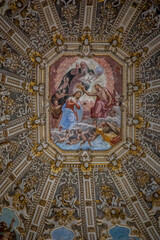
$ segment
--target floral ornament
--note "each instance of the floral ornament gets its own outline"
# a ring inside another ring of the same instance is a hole
[[[75,211],[70,209],[70,210],[64,208],[60,209],[56,208],[58,209],[55,209],[55,214],[54,219],[57,223],[58,221],[60,225],[66,225],[70,222],[73,222],[74,218],[73,214],[74,212]]]
[[[142,92],[142,83],[138,82],[134,83],[136,84],[130,83],[129,82],[127,86],[127,90],[128,96],[134,95],[133,94],[134,92],[136,96],[139,96]]]
[[[57,46],[62,46],[64,43],[64,37],[63,39],[62,35],[56,33],[53,38],[54,45]]]
[[[27,205],[27,201],[24,195],[18,192],[17,191],[13,197],[13,208],[14,206],[17,210],[21,210],[25,208],[24,207]]]
[[[35,64],[41,64],[42,62],[42,55],[40,53],[36,52],[31,52],[30,57],[31,61]]]
[[[125,220],[126,216],[125,212],[124,214],[124,209],[122,208],[117,208],[111,207],[113,208],[107,208],[104,210],[105,214],[105,216],[108,221],[112,219],[113,221],[114,222],[118,222],[116,223],[120,222],[117,220]]]
[[[89,44],[93,41],[93,37],[91,35],[87,34],[83,34],[81,38],[81,40],[82,44],[88,46],[86,45],[91,45]]]
[[[40,125],[39,124],[35,122],[37,122],[39,118],[37,116],[33,116],[35,117],[30,118],[28,122],[26,123],[26,127],[36,128]]]

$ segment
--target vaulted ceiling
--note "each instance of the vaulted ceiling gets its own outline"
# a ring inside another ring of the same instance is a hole
[[[123,239],[159,239],[160,233],[159,211],[160,201],[160,169],[159,165],[160,149],[160,17],[160,4],[158,0],[46,0],[0,0],[0,90],[0,184],[0,222],[5,222],[9,225],[14,217],[14,231],[17,239],[31,240],[36,239],[82,239],[86,240]],[[80,149],[76,151],[63,151],[50,141],[49,124],[49,65],[64,55],[77,56],[83,59],[90,59],[97,55],[109,55],[123,65],[123,98],[121,107],[122,113],[122,141],[107,151],[94,151]],[[62,235],[57,232],[60,228]]]

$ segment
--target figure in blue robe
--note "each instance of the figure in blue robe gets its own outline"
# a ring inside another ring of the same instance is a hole
[[[63,106],[62,109],[62,115],[59,126],[60,131],[62,129],[71,129],[75,126],[77,122],[81,122],[83,115],[83,109],[79,101],[78,102],[79,97],[80,99],[81,93],[82,92],[78,91],[72,96],[74,97],[70,97]]]

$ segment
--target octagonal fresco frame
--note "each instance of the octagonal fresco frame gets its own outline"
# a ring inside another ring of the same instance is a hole
[[[61,54],[55,58],[49,63],[47,65],[47,73],[49,73],[50,66],[51,66],[59,59],[64,56],[70,57],[75,56],[76,58],[76,53],[75,55],[73,54],[69,54],[69,56],[66,52],[65,54]],[[125,70],[121,70],[123,71],[122,76],[123,76],[122,79],[122,89],[123,89],[122,91],[123,93],[126,86],[124,85],[126,85],[126,81],[124,71]],[[54,148],[58,151],[63,151],[63,155],[65,151],[66,152],[74,152],[78,150],[72,150],[66,151],[68,150],[63,150],[59,147],[56,145],[55,147],[55,144],[51,143]],[[95,54],[94,57],[108,56],[110,57],[112,56],[108,54],[104,54],[100,53],[102,54]],[[91,150],[91,151],[96,153],[97,152],[106,152],[106,154],[109,150],[109,149],[105,151],[103,150]],[[84,57],[86,58],[80,58],[79,61],[84,61],[84,62],[92,58],[88,58]],[[114,60],[118,62],[122,67],[124,69],[124,65],[125,66],[122,62],[120,64],[120,61],[115,58],[114,59]],[[125,133],[123,130],[124,130],[124,125],[122,128],[123,134],[122,134],[124,137]],[[123,120],[125,115],[125,110],[122,115]],[[51,127],[49,122],[49,126],[48,125],[47,128],[49,127],[49,130]],[[48,96],[49,94],[49,84],[48,86]],[[119,141],[118,143],[115,145],[119,145]],[[110,149],[113,147],[114,147],[116,146],[112,146]],[[48,140],[51,142],[51,139]],[[49,75],[48,78],[49,80]],[[48,85],[48,80],[47,83]],[[111,58],[113,59],[113,57]],[[124,78],[124,82],[123,80]],[[122,140],[123,142],[123,139]]]
[[[66,164],[69,163],[80,163],[79,157],[83,151],[87,151],[92,157],[92,164],[101,164],[99,163],[108,164],[110,161],[108,156],[113,155],[117,155],[121,157],[126,153],[126,148],[122,148],[126,143],[126,138],[133,138],[134,133],[133,135],[134,127],[131,132],[127,130],[127,104],[130,104],[129,101],[126,103],[127,95],[127,84],[134,79],[135,75],[135,65],[128,66],[130,65],[125,61],[126,55],[125,53],[120,53],[116,54],[112,52],[98,51],[94,51],[93,56],[108,56],[112,58],[120,64],[123,68],[122,92],[123,96],[123,100],[121,108],[122,110],[122,114],[121,118],[122,122],[121,124],[122,130],[122,140],[113,146],[108,150],[104,151],[88,150],[81,150],[83,149],[75,150],[71,150],[69,151],[60,149],[57,145],[52,142],[50,135],[50,107],[48,103],[49,101],[49,69],[51,65],[63,56],[77,56],[81,58],[81,59],[85,61],[85,57],[81,56],[79,51],[62,51],[56,55],[54,51],[50,51],[46,56],[47,61],[44,68],[37,65],[36,75],[37,83],[42,82],[45,86],[45,94],[44,98],[39,96],[36,101],[35,109],[36,109],[37,113],[43,112],[42,109],[46,110],[45,111],[46,117],[46,122],[44,126],[38,126],[37,136],[38,144],[44,139],[48,145],[44,150],[51,159],[54,159],[57,153],[64,156]]]

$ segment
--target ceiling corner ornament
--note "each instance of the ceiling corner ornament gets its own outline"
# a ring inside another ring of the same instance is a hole
[[[159,44],[160,40],[159,21],[160,6],[157,0],[139,1],[109,0],[87,1],[63,0],[19,0],[13,1],[7,0],[0,3],[0,104],[0,236],[7,234],[8,239],[25,240],[66,239],[75,240],[133,239],[138,240],[159,239],[160,178],[159,174],[160,140],[160,92],[160,59]]]

